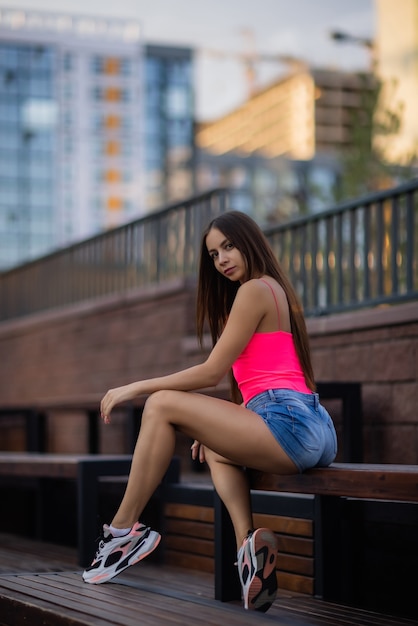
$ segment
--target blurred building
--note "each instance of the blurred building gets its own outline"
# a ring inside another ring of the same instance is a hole
[[[11,9],[0,9],[0,268],[4,269],[130,220],[169,201],[179,199],[190,192],[190,166],[193,150],[193,114],[192,55],[190,50],[145,45],[141,37],[140,24],[134,21],[85,17]]]
[[[145,205],[148,211],[158,208],[169,202],[183,199],[192,193],[193,185],[194,123],[193,74],[193,58],[191,49],[177,47],[145,45],[145,122],[144,126],[145,140],[145,158],[146,192]]]
[[[418,158],[418,116],[417,112],[418,90],[418,0],[404,0],[400,2],[393,0],[376,0],[377,29],[375,43],[375,52],[377,61],[376,70],[380,79],[384,82],[382,108],[392,110],[400,109],[401,127],[394,137],[382,137],[381,146],[387,159],[392,162],[406,164],[412,160]]]
[[[349,147],[356,115],[364,105],[364,92],[372,87],[372,77],[332,70],[310,69],[306,67],[290,74],[252,96],[240,107],[218,120],[199,126],[196,137],[197,153],[196,177],[198,188],[202,190],[215,184],[223,184],[235,188],[234,207],[253,213],[260,221],[268,223],[296,213],[323,208],[332,201],[334,188],[337,184],[340,167],[338,157],[342,149]]]
[[[0,270],[126,222],[175,201],[216,186],[231,187],[233,207],[250,213],[265,225],[299,213],[321,210],[333,203],[341,171],[340,153],[351,145],[354,126],[364,105],[364,94],[373,87],[372,75],[310,68],[298,61],[286,76],[254,94],[238,108],[214,122],[198,125],[194,122],[193,51],[188,48],[149,44],[142,40],[140,24],[134,21],[96,18],[0,8]],[[418,0],[403,0],[401,8],[397,0],[376,0],[378,24],[374,58],[380,77],[389,84],[396,78],[395,99],[403,104],[402,129],[396,137],[387,138],[387,156],[401,163],[418,146],[418,118],[414,105],[418,96]]]

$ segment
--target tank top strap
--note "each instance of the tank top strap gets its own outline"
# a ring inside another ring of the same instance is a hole
[[[277,329],[280,330],[280,325],[281,327],[280,320],[280,313],[278,304],[275,292],[274,291],[270,284],[266,280],[262,279],[258,279],[262,282],[268,286],[272,293],[275,303],[277,312],[279,328]]]

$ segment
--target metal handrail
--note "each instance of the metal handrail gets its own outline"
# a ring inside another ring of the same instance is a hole
[[[265,231],[275,252],[299,294],[307,316],[315,316],[386,304],[393,304],[418,298],[418,178],[408,183],[341,204],[331,209],[312,215],[297,218],[286,224],[274,227]]]
[[[176,277],[193,275],[197,262],[196,257],[199,249],[201,232],[211,218],[227,209],[228,193],[227,189],[216,189],[175,204],[109,231],[4,272],[0,276],[0,321],[21,317],[33,313],[127,291],[146,285],[162,282]]]
[[[282,265],[299,293],[307,316],[315,316],[382,304],[392,304],[418,298],[418,178],[409,183],[344,203],[320,213],[299,217],[287,223],[265,229],[265,233]],[[180,277],[195,276],[201,232],[211,218],[229,209],[229,194],[227,189],[216,189],[168,207],[115,229],[0,274],[0,321],[20,317],[37,312],[97,298]]]

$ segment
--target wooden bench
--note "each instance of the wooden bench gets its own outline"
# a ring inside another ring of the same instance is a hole
[[[5,404],[0,404],[0,419],[22,417],[24,422],[25,440],[25,449],[29,452],[47,452],[48,415],[52,412],[65,414],[69,411],[79,412],[85,416],[86,422],[86,449],[90,455],[100,453],[99,435],[100,413],[100,404],[101,396],[95,395],[89,395],[84,397],[56,398],[41,398],[27,405]],[[128,452],[133,452],[140,426],[143,407],[141,403],[126,403],[117,408],[126,416]]]
[[[294,494],[312,494],[315,498],[314,531],[315,555],[315,596],[331,600],[350,599],[350,593],[352,561],[356,554],[356,541],[362,537],[350,536],[349,529],[352,520],[344,518],[346,505],[359,499],[362,503],[385,502],[396,508],[397,521],[418,524],[418,466],[336,463],[327,468],[313,469],[298,475],[283,476],[254,472],[249,473],[253,495],[263,491]],[[216,496],[215,501],[215,598],[224,601],[239,598],[240,589],[233,563],[236,559],[234,538],[231,524],[222,502]],[[277,511],[269,511],[280,514],[280,504]],[[344,523],[344,534],[340,529]]]
[[[378,613],[316,600],[315,598],[282,592],[266,615],[243,610],[241,601],[227,604],[213,600],[212,576],[204,572],[190,571],[183,568],[154,565],[146,561],[125,571],[111,583],[97,586],[83,583],[80,573],[69,569],[59,572],[43,571],[30,573],[0,574],[0,619],[3,626],[19,626],[23,624],[49,626],[165,626],[169,624],[182,624],[186,626],[198,624],[226,624],[230,626],[249,626],[265,623],[293,626],[371,626],[415,626],[417,621],[383,615]]]
[[[80,566],[85,567],[90,564],[94,551],[95,542],[98,532],[97,520],[98,516],[98,496],[99,480],[105,477],[128,476],[130,468],[132,457],[128,455],[82,455],[21,453],[1,452],[0,457],[0,477],[6,478],[55,479],[71,479],[76,481],[77,507],[77,528],[78,558]],[[177,482],[179,469],[178,458],[173,460],[164,480],[172,482]]]

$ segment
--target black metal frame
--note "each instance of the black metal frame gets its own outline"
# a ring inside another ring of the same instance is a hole
[[[359,463],[363,462],[363,416],[361,384],[356,382],[317,382],[317,391],[321,399],[342,399],[343,445],[343,452],[342,457],[344,462]]]
[[[298,291],[307,316],[315,316],[367,307],[409,301],[418,298],[418,178],[408,183],[345,203],[328,210],[294,219],[286,224],[269,227],[265,233],[276,255]],[[216,189],[175,204],[103,234],[0,274],[0,321],[16,318],[37,312],[127,291],[143,286],[182,277],[195,279],[201,233],[212,217],[229,209],[229,193],[228,189]]]

